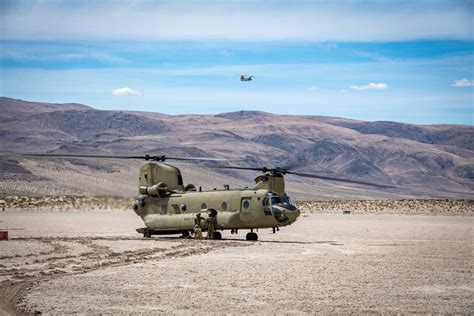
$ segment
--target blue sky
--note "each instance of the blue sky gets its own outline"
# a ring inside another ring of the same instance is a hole
[[[259,110],[283,114],[327,115],[366,120],[388,120],[422,124],[474,124],[474,7],[472,1],[194,1],[43,1],[0,1],[0,95],[34,101],[83,103],[101,109],[141,110],[174,114],[197,113],[213,114],[239,110]],[[240,73],[256,75],[252,82],[239,82]]]

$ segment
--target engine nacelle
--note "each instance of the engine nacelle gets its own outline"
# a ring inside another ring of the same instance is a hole
[[[141,187],[151,187],[160,183],[161,182],[166,183],[170,191],[175,191],[180,192],[184,191],[183,181],[182,179],[180,170],[174,166],[168,165],[164,163],[159,163],[152,162],[144,164],[140,169],[139,184],[139,190],[142,190]]]
[[[187,184],[184,188],[184,191],[187,192],[193,192],[197,191],[195,185],[191,184]]]
[[[149,187],[143,186],[141,186],[139,190],[140,194],[152,196],[150,197],[164,197],[168,195],[169,195],[170,191],[168,187],[165,183],[161,182],[157,184]]]

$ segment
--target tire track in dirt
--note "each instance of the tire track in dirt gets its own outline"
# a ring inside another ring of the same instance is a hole
[[[82,274],[97,270],[146,262],[150,260],[163,260],[180,258],[195,255],[202,255],[214,250],[218,250],[228,247],[240,247],[252,245],[235,241],[201,241],[178,239],[165,241],[177,244],[166,247],[163,247],[156,243],[141,249],[116,252],[111,250],[109,246],[100,245],[95,242],[100,241],[143,240],[142,238],[105,237],[100,238],[62,238],[48,237],[44,238],[17,238],[11,240],[36,240],[50,244],[54,250],[20,256],[8,256],[0,257],[0,275],[10,278],[0,283],[0,314],[13,315],[25,315],[34,313],[35,311],[25,310],[18,306],[21,302],[25,292],[36,284],[67,275]],[[77,244],[88,247],[90,251],[77,254],[71,253]],[[14,260],[26,260],[17,267],[5,268],[9,266],[1,263]],[[35,256],[40,257],[33,261],[29,260]],[[152,241],[160,241],[155,237]],[[56,254],[64,254],[59,256]]]
[[[8,256],[0,256],[0,260],[6,259],[19,258],[24,258],[33,257],[41,255],[49,255],[53,253],[60,253],[65,251],[66,249],[64,246],[56,243],[54,243],[48,240],[37,240],[48,245],[52,246],[52,250],[48,251],[43,251],[41,252],[22,255],[17,254]],[[29,239],[25,239],[23,240],[27,240]]]

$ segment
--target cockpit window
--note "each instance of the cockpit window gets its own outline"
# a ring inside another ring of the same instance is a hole
[[[296,208],[292,203],[289,197],[287,196],[280,197],[278,196],[272,196],[270,199],[272,205],[280,204],[287,209],[292,210],[296,210]]]
[[[288,197],[290,196],[285,196],[283,197],[282,198],[282,203],[285,208],[289,210],[296,210],[296,208],[293,204],[290,198]]]
[[[289,219],[280,209],[276,208],[272,208],[272,212],[274,217],[278,222],[283,223],[287,221]]]
[[[279,197],[271,197],[271,202],[273,205],[276,204],[282,204],[282,199]]]

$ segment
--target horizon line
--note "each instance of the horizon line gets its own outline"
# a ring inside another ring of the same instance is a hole
[[[459,126],[474,127],[474,124],[442,123],[419,124],[390,120],[365,120],[361,119],[337,116],[330,115],[310,114],[282,114],[257,110],[240,110],[210,114],[196,113],[168,114],[170,113],[139,110],[102,109],[86,104],[75,102],[58,102],[30,101],[1,95],[0,99],[5,99],[36,104],[40,103],[44,104],[59,105],[78,105],[86,107],[96,111],[125,112],[131,112],[148,113],[159,114],[169,116],[207,116],[216,117],[220,115],[236,113],[259,113],[276,116],[299,117],[322,117],[342,119],[356,121],[371,123],[380,122],[391,122],[395,123],[419,126]]]

